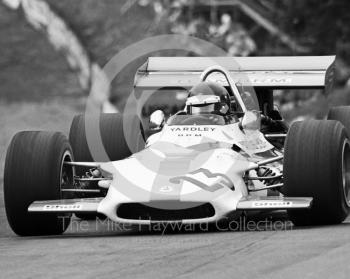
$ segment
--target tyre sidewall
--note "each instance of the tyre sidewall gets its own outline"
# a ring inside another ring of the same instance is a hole
[[[43,132],[19,132],[13,139],[8,149],[6,157],[4,176],[4,195],[6,214],[11,227],[18,235],[35,235],[58,234],[64,232],[69,224],[70,218],[62,218],[58,214],[50,213],[29,213],[28,208],[31,203],[35,201],[46,200],[55,200],[61,198],[60,184],[63,155],[69,153],[72,157],[72,151],[68,141],[64,135],[60,133]]]

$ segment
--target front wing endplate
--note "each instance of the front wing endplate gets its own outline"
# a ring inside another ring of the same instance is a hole
[[[294,209],[305,209],[310,208],[313,200],[311,197],[262,197],[264,198],[256,197],[248,197],[240,200],[237,205],[237,210],[271,210]]]
[[[74,199],[51,200],[43,201],[36,201],[31,204],[28,208],[28,212],[32,212],[61,213],[67,212],[68,213],[90,213],[96,212],[99,204],[103,198],[96,198]]]

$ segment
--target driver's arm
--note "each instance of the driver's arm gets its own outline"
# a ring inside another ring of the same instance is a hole
[[[261,115],[261,129],[262,131],[271,132],[281,132],[286,133],[288,130],[288,128],[283,121],[279,120],[275,120],[265,115]]]

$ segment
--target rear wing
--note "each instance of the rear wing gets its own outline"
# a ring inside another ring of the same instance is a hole
[[[325,89],[326,94],[330,91],[332,86],[334,74],[335,56],[286,56],[284,57],[149,57],[146,63],[139,68],[136,75],[134,84],[135,88],[146,89],[154,89],[167,87],[178,88],[190,88],[199,82],[201,72],[210,66],[219,65],[227,69],[236,83],[245,86],[261,87],[271,89],[301,89],[306,88]],[[218,76],[216,81],[225,84],[224,80]]]

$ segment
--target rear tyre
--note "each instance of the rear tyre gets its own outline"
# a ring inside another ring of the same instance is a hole
[[[100,154],[94,154],[99,156],[95,159],[99,161],[112,161],[121,160],[131,155],[135,152],[140,150],[144,147],[143,132],[141,122],[137,116],[125,116],[121,114],[110,113],[101,113],[99,121],[99,130],[103,145],[103,148],[108,158],[104,157]],[[86,134],[85,121],[90,121],[89,118],[84,115],[76,115],[73,120],[70,129],[69,138],[73,151],[75,161],[89,162],[93,162],[95,161],[91,153]],[[96,214],[76,214],[76,216],[82,219],[88,220],[96,218]],[[76,174],[80,176],[84,175],[87,169],[82,167],[76,167]],[[97,184],[91,186],[97,188]],[[104,216],[97,215],[101,218]]]
[[[349,214],[350,186],[350,147],[345,128],[340,122],[327,120],[311,120],[313,121],[297,122],[292,125],[288,133],[285,144],[284,167],[284,185],[283,192],[286,196],[295,197],[313,197],[313,203],[311,209],[305,210],[289,210],[288,214],[292,222],[296,225],[314,225],[337,224],[342,222]]]
[[[100,133],[104,149],[109,158],[102,158],[103,161],[114,161],[123,159],[131,155],[135,152],[140,150],[144,147],[143,134],[141,123],[137,116],[124,116],[120,114],[112,114],[105,113],[100,114],[99,125]],[[93,162],[94,159],[90,151],[90,148],[87,141],[85,126],[85,122],[90,120],[83,115],[78,115],[74,117],[70,128],[69,139],[71,144],[76,161]],[[96,158],[100,161],[101,158]]]
[[[349,138],[350,136],[350,106],[337,106],[339,107],[334,107],[330,109],[327,119],[330,120],[336,120],[342,123],[346,129]]]
[[[73,172],[71,167],[65,167],[63,161],[72,161],[72,151],[69,143],[66,137],[62,134],[57,132],[26,131],[17,133],[13,138],[8,148],[5,162],[4,179],[4,196],[6,213],[8,221],[13,231],[20,236],[45,235],[61,234],[66,230],[70,222],[70,215],[60,215],[52,213],[28,213],[28,207],[32,202],[40,200],[54,200],[62,198],[61,191],[61,186],[72,181],[73,177]]]

